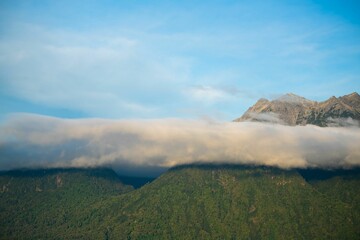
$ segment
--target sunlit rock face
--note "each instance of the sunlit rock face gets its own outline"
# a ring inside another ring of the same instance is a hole
[[[323,127],[348,126],[354,126],[359,127],[360,113],[360,97],[358,93],[354,92],[354,93],[337,98],[334,96],[323,102],[317,102],[309,100],[291,93],[285,95],[271,101],[262,98],[245,112],[243,116],[234,120],[235,122],[250,121],[267,122],[276,123],[294,126],[295,125],[304,125],[311,124]]]

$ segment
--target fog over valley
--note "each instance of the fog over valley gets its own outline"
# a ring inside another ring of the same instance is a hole
[[[178,165],[194,163],[229,163],[274,166],[282,168],[350,168],[360,165],[360,129],[355,127],[334,127],[322,128],[314,125],[298,126],[288,126],[265,123],[247,122],[209,122],[201,120],[166,119],[142,120],[125,120],[79,119],[75,120],[55,118],[37,115],[25,114],[12,114],[0,127],[0,170],[19,168],[79,167],[110,166],[118,170],[125,169],[138,169],[141,174],[146,174],[148,168],[149,174],[157,168],[165,169]]]

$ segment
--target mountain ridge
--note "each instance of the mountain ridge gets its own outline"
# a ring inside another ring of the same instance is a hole
[[[290,93],[284,95],[271,101],[263,98],[260,99],[239,118],[235,119],[234,122],[252,121],[278,123],[291,126],[313,124],[321,127],[342,126],[359,126],[360,114],[360,95],[356,92],[339,97],[333,96],[326,100],[321,102],[312,101],[300,96]]]

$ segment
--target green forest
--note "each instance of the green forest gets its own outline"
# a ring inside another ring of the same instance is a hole
[[[275,168],[232,165],[189,165],[172,168],[154,180],[143,178],[127,178],[119,176],[112,170],[103,168],[75,169],[49,169],[8,171],[0,173],[0,239],[7,239],[360,239],[360,175],[358,170],[325,171],[321,170],[284,170]]]

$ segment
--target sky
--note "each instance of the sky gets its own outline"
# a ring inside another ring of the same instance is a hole
[[[283,168],[351,168],[360,166],[360,130],[358,121],[347,121],[346,127],[289,126],[267,123],[231,122],[239,117],[260,98],[275,99],[287,93],[293,93],[315,101],[323,101],[333,96],[341,96],[360,91],[360,1],[303,0],[299,1],[225,1],[163,1],[27,0],[0,0],[0,171],[17,168],[110,166],[124,175],[156,176],[170,167],[194,163],[230,163],[273,166]]]
[[[0,122],[15,113],[28,113],[68,119],[160,119],[167,118],[232,120],[240,116],[261,97],[272,99],[289,92],[300,95],[312,100],[322,101],[332,96],[340,96],[354,92],[360,92],[360,1],[253,1],[93,1],[1,0],[0,8]]]

